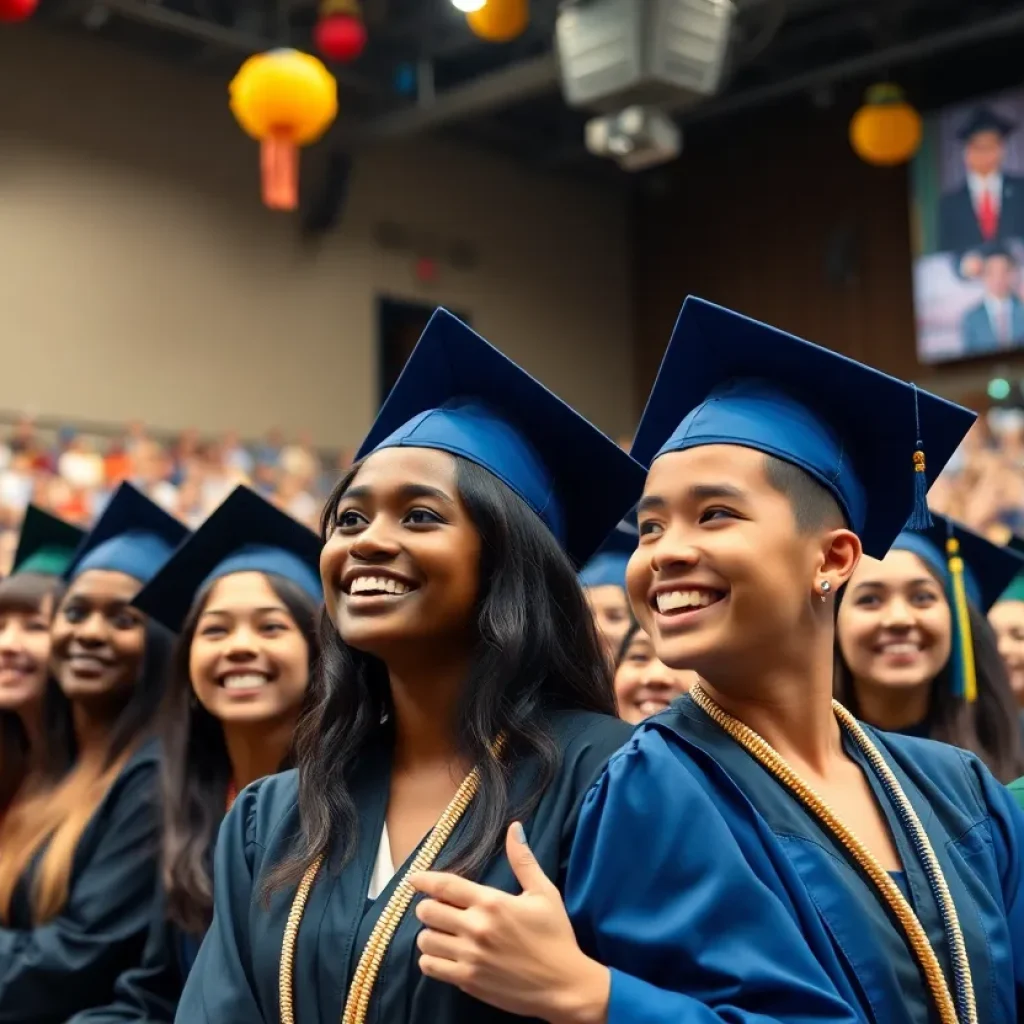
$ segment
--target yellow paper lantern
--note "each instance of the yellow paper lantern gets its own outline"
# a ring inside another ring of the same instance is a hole
[[[484,6],[467,14],[468,25],[475,35],[488,42],[499,43],[511,41],[523,33],[529,23],[529,0],[486,0]]]
[[[242,65],[229,87],[230,109],[243,130],[261,143],[263,194],[265,204],[274,209],[295,209],[298,204],[298,147],[311,144],[321,137],[336,117],[338,108],[336,81],[320,60],[311,55],[290,49],[279,49],[251,57]]]
[[[895,166],[906,162],[914,156],[922,142],[922,123],[920,115],[906,100],[902,91],[897,85],[880,84],[872,87],[867,92],[864,105],[856,113],[851,121],[849,130],[851,145],[859,157],[867,163],[878,166]]]

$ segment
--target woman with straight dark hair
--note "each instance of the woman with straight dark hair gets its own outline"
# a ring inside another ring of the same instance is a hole
[[[953,521],[935,515],[935,525],[927,531],[904,531],[884,559],[863,558],[837,604],[835,697],[857,717],[880,729],[941,740],[977,754],[1000,781],[1010,782],[1024,773],[1017,708],[996,639],[984,615],[1024,565],[1024,559],[1011,549],[999,547]],[[951,558],[946,547],[952,541],[957,551]]]
[[[179,634],[173,657],[171,676],[161,718],[163,823],[160,877],[143,962],[118,978],[113,1003],[77,1014],[69,1024],[118,1024],[173,1021],[180,995],[213,911],[212,861],[217,829],[240,789],[259,778],[289,766],[294,731],[318,649],[314,626],[321,594],[318,566],[321,543],[315,534],[247,488],[239,487],[225,500],[133,601],[136,607]]]
[[[141,957],[155,881],[159,819],[157,803],[157,749],[150,736],[162,697],[171,642],[171,634],[130,607],[135,594],[158,570],[189,531],[130,486],[123,484],[77,551],[67,573],[68,585],[52,625],[52,666],[57,685],[48,696],[44,718],[44,771],[57,781],[23,803],[3,822],[0,862],[0,1021],[31,1021],[35,1024],[61,1024],[77,1011],[109,1001],[117,975]]]
[[[297,770],[250,785],[225,819],[216,853],[214,917],[179,1004],[177,1020],[189,1024],[276,1022],[400,1021],[404,1024],[495,1023],[509,1018],[419,974],[410,874],[435,862],[508,892],[517,888],[506,850],[520,850],[525,833],[553,879],[562,879],[582,797],[607,759],[630,733],[615,717],[609,668],[572,563],[582,564],[632,505],[643,473],[616,445],[449,313],[436,311],[358,454],[359,461],[335,489],[324,512],[322,658],[297,738]]]
[[[0,582],[0,838],[5,816],[47,782],[43,755],[44,707],[48,686],[55,685],[50,678],[51,624],[65,587],[62,576],[85,532],[31,505],[24,517],[11,575]]]

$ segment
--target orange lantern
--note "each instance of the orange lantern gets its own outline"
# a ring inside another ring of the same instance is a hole
[[[902,90],[894,84],[880,84],[871,87],[867,92],[864,105],[856,113],[851,121],[849,130],[851,145],[860,158],[870,164],[878,166],[893,166],[907,162],[915,155],[922,141],[922,121],[917,111],[906,101]]]
[[[311,55],[290,49],[280,49],[253,56],[242,65],[229,87],[230,107],[242,130],[261,143],[261,158],[263,201],[270,209],[293,210],[298,207],[298,147],[309,145],[321,137],[336,117],[338,106],[336,81],[319,60]]]
[[[499,43],[511,41],[523,33],[529,23],[529,0],[487,0],[482,7],[467,14],[467,23],[475,35],[488,42]]]

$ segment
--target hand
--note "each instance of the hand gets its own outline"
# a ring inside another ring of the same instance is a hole
[[[975,278],[979,276],[983,267],[983,261],[981,256],[976,252],[967,252],[962,258],[960,264],[960,271],[962,276],[966,278]]]
[[[506,838],[506,855],[523,892],[515,896],[446,873],[424,872],[411,878],[414,888],[429,897],[418,904],[416,914],[426,927],[418,936],[421,970],[425,976],[455,985],[469,995],[509,1013],[538,1018],[554,1024],[605,1024],[610,990],[610,972],[580,950],[558,889],[544,874],[526,842],[521,824],[512,824]]]

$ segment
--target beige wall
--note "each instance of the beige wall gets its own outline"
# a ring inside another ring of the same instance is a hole
[[[108,421],[139,417],[158,427],[237,428],[251,437],[276,424],[292,431],[308,428],[321,444],[355,443],[372,417],[377,393],[375,299],[379,292],[467,311],[478,329],[611,433],[629,431],[634,417],[626,210],[620,199],[570,181],[547,178],[489,156],[425,142],[369,152],[356,163],[344,225],[315,252],[299,243],[296,220],[265,212],[258,203],[256,146],[242,136],[227,112],[225,82],[78,37],[51,36],[31,28],[0,31],[0,407]],[[445,271],[433,287],[415,283],[411,257],[380,250],[372,238],[374,224],[383,219],[405,221],[467,239],[477,247],[481,262],[473,272]]]

